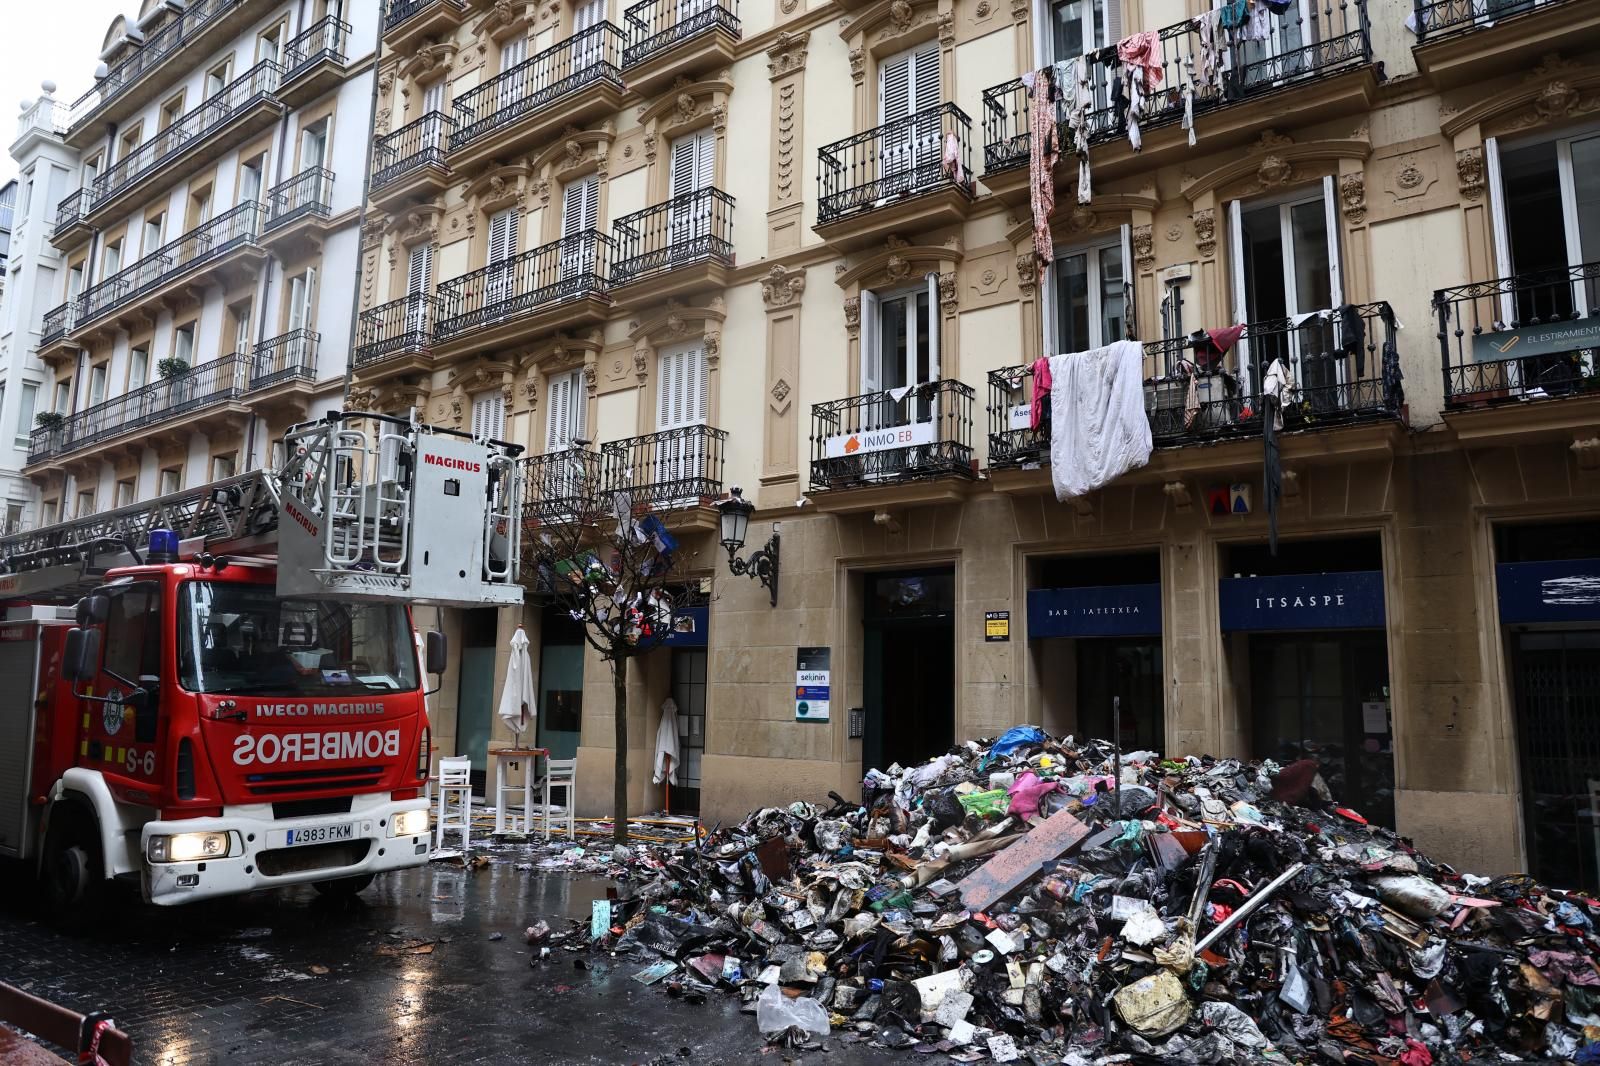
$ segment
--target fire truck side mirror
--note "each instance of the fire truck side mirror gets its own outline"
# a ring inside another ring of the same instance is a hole
[[[445,633],[434,630],[426,633],[425,640],[425,668],[427,673],[437,675],[445,674],[447,661],[447,639]]]
[[[87,627],[104,623],[109,616],[109,598],[103,594],[96,593],[87,596],[80,600],[77,606],[76,619],[79,626]]]
[[[67,633],[64,649],[64,672],[69,679],[75,681],[87,681],[94,677],[98,665],[100,646],[100,633],[97,629],[74,628]]]

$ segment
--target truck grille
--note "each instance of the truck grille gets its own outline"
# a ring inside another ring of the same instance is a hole
[[[324,788],[350,789],[376,786],[382,778],[384,768],[380,766],[360,766],[329,769],[305,770],[249,774],[245,780],[249,791],[258,796],[268,796]]]
[[[309,817],[333,814],[345,814],[350,812],[352,805],[352,798],[348,796],[340,797],[286,801],[277,801],[272,804],[274,819],[281,819]]]
[[[369,839],[266,850],[257,854],[257,864],[262,874],[272,876],[342,868],[357,864],[365,858],[372,844]]]

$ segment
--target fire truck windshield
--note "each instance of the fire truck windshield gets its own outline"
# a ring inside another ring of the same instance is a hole
[[[416,649],[406,614],[401,606],[280,599],[271,586],[195,581],[182,584],[178,655],[182,687],[199,693],[331,695],[415,690],[418,684]]]

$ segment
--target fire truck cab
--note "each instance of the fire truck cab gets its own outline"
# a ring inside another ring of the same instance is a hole
[[[431,751],[425,682],[445,669],[445,635],[416,633],[410,604],[517,603],[515,447],[391,419],[338,414],[292,433],[284,470],[236,478],[97,518],[90,528],[55,528],[0,543],[0,854],[31,862],[56,908],[78,907],[111,879],[137,880],[147,901],[167,905],[309,881],[330,892],[360,891],[378,873],[427,861],[429,817],[424,796]],[[461,507],[482,501],[482,537],[463,536]]]

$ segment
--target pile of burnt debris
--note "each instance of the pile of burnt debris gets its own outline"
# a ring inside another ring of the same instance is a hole
[[[1108,744],[1051,738],[1034,727],[1017,727],[994,741],[970,743],[920,766],[868,772],[862,801],[762,809],[694,846],[633,850],[627,854],[636,889],[593,925],[594,947],[650,962],[636,977],[693,1002],[719,987],[740,995],[767,1039],[800,1048],[842,1039],[944,1054],[949,1060],[1086,1064],[1115,1062],[1431,1064],[1561,1060],[1600,1063],[1600,974],[1594,963],[1597,901],[1518,877],[1480,878],[1433,861],[1330,797],[1313,761],[1288,765],[1114,752]]]

